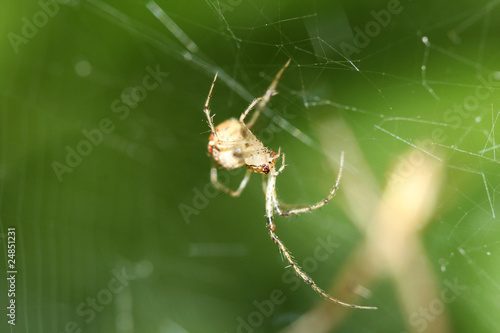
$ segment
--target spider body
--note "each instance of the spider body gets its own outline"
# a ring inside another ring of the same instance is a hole
[[[334,195],[339,185],[343,163],[343,152],[340,161],[340,168],[335,185],[326,198],[313,205],[289,210],[283,210],[276,194],[276,177],[285,169],[285,154],[281,154],[279,148],[278,153],[265,147],[261,141],[252,133],[251,128],[272,96],[276,94],[276,86],[282,74],[289,64],[289,60],[276,76],[262,97],[254,99],[241,115],[239,119],[231,118],[221,123],[215,127],[213,123],[213,117],[210,113],[209,104],[217,77],[216,73],[205,103],[204,109],[211,131],[208,146],[209,153],[218,166],[228,170],[235,169],[243,166],[247,166],[247,171],[237,190],[233,190],[218,182],[217,166],[211,167],[211,181],[215,187],[235,197],[239,196],[247,184],[252,172],[263,174],[265,198],[265,207],[268,231],[272,240],[279,248],[285,258],[298,276],[322,296],[333,302],[349,307],[367,309],[377,309],[373,307],[355,305],[343,302],[330,296],[315,283],[300,267],[274,231],[276,227],[274,223],[274,213],[283,216],[288,216],[308,212],[326,205]],[[257,105],[257,107],[250,121],[245,122],[246,117]],[[279,169],[276,168],[276,162],[281,157],[281,165]]]
[[[230,118],[215,127],[215,134],[211,134],[209,138],[208,150],[215,162],[224,168],[229,170],[238,168],[246,165],[248,169],[256,173],[268,174],[275,164],[279,156],[274,152],[265,147],[262,142],[258,140],[246,125],[235,118]]]

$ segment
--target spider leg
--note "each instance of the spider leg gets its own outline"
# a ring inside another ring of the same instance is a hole
[[[281,154],[281,148],[279,147],[276,159],[278,159],[281,155],[282,159],[282,160],[280,168],[276,171],[276,175],[280,174],[284,169],[286,165],[285,162],[285,153]]]
[[[208,95],[204,106],[204,113],[205,113],[207,117],[208,123],[210,127],[212,133],[216,138],[216,133],[214,124],[213,123],[213,119],[214,115],[210,115],[209,103],[212,96],[212,94],[214,87],[218,74],[219,73],[216,73],[213,81]]]
[[[332,297],[319,287],[317,285],[312,278],[307,275],[297,263],[294,259],[291,253],[280,240],[274,231],[275,229],[275,225],[273,219],[273,205],[275,193],[275,189],[276,175],[275,170],[272,170],[267,183],[266,200],[266,209],[267,225],[269,232],[271,238],[279,248],[283,255],[295,272],[301,279],[312,287],[318,294],[335,303],[348,307],[362,309],[377,309],[376,307],[368,306],[363,306],[346,303]]]
[[[260,102],[255,112],[250,120],[247,124],[247,128],[251,128],[257,120],[261,112],[265,107],[269,101],[271,97],[277,94],[276,89],[278,83],[283,73],[290,63],[292,59],[289,59],[283,67],[279,71],[270,85],[267,89],[265,94],[260,98]],[[247,115],[250,110],[246,111]],[[247,116],[245,115],[243,119]],[[241,116],[240,119],[241,122]]]
[[[240,123],[244,124],[245,125],[249,128],[251,127],[250,125],[246,125],[244,122],[245,119],[248,114],[254,107],[257,103],[261,101],[263,97],[258,97],[253,100],[247,108],[241,115],[239,119]]]
[[[336,182],[334,186],[330,192],[327,198],[324,199],[313,205],[305,207],[291,209],[289,210],[282,210],[279,201],[278,202],[276,193],[274,193],[274,197],[273,201],[276,212],[281,216],[288,216],[305,212],[311,211],[321,207],[325,205],[332,199],[336,192],[339,187],[339,185],[342,173],[344,158],[344,152],[341,153],[339,171]]]
[[[246,186],[250,178],[251,172],[251,170],[247,169],[245,175],[240,184],[237,190],[232,190],[218,181],[218,171],[216,166],[211,167],[211,181],[215,188],[216,188],[229,194],[234,197],[238,197],[244,189]]]
[[[277,155],[279,159],[279,156],[283,157],[282,158],[282,163],[280,167],[277,171],[274,171],[275,176],[276,176],[281,173],[284,169],[286,165],[285,162],[285,156],[284,152],[282,155],[280,152],[280,147]],[[262,177],[262,188],[264,195],[266,195],[267,185],[267,175],[263,174]],[[274,193],[274,200],[276,200],[276,193]]]

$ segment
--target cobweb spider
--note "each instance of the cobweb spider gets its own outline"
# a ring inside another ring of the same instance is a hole
[[[285,154],[270,150],[263,145],[252,132],[251,129],[262,111],[272,96],[276,94],[276,87],[280,78],[290,62],[290,60],[281,68],[263,96],[254,99],[238,119],[231,118],[214,127],[213,117],[210,113],[209,104],[217,77],[216,73],[205,104],[204,109],[211,132],[208,145],[208,150],[215,162],[221,167],[228,170],[246,166],[246,173],[238,188],[233,190],[218,182],[217,167],[214,163],[211,169],[211,181],[215,187],[235,197],[239,196],[248,183],[252,172],[268,175],[264,180],[265,200],[265,206],[268,230],[271,237],[297,275],[310,285],[318,293],[329,300],[347,307],[363,309],[376,309],[376,307],[355,305],[343,302],[330,296],[313,281],[301,268],[275,233],[274,212],[281,216],[288,216],[311,211],[326,205],[334,195],[339,186],[343,164],[343,152],[340,161],[340,168],[335,185],[326,198],[311,206],[286,210],[282,209],[276,193],[276,178],[285,169]],[[256,107],[252,118],[245,123],[248,114]],[[276,169],[276,162],[281,156],[282,160],[280,167]]]

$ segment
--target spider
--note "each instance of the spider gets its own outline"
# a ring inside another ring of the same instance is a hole
[[[263,187],[265,194],[265,206],[267,225],[270,236],[297,275],[318,293],[329,300],[347,307],[363,309],[376,309],[376,307],[355,305],[344,302],[330,296],[309,277],[296,262],[289,251],[275,233],[274,212],[281,216],[288,216],[311,211],[326,205],[335,194],[340,182],[343,164],[343,151],[341,155],[339,172],[334,186],[326,198],[313,205],[289,210],[283,210],[276,194],[276,177],[285,169],[285,154],[278,149],[277,153],[265,147],[251,131],[254,124],[271,97],[277,94],[276,87],[283,73],[290,63],[290,58],[277,74],[262,97],[255,98],[241,115],[239,119],[231,118],[214,127],[213,116],[210,112],[209,105],[217,77],[216,73],[205,103],[204,109],[211,132],[208,145],[208,151],[215,162],[211,169],[211,181],[216,188],[229,194],[234,197],[238,197],[247,185],[252,172],[258,173],[268,176],[263,178]],[[233,190],[220,183],[218,179],[217,165],[228,170],[235,169],[243,166],[247,167],[245,175],[237,189]],[[250,121],[245,122],[248,115],[257,106]],[[281,156],[281,166],[276,169],[276,163]]]

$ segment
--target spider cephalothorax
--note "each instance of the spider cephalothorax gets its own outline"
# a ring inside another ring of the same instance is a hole
[[[271,97],[276,94],[275,90],[279,79],[290,62],[289,60],[276,76],[262,97],[254,99],[241,115],[239,119],[231,118],[221,123],[216,127],[213,123],[213,118],[210,114],[209,104],[217,77],[216,73],[206,101],[204,109],[211,131],[208,146],[208,150],[214,161],[221,167],[228,170],[235,169],[243,166],[247,166],[247,171],[237,190],[232,190],[218,182],[217,166],[211,167],[211,181],[215,187],[233,196],[238,197],[248,182],[252,172],[268,175],[264,185],[266,199],[265,209],[269,233],[274,243],[278,245],[284,257],[297,274],[317,292],[329,300],[348,307],[368,309],[375,309],[375,307],[353,305],[341,301],[330,296],[320,288],[316,284],[299,266],[290,253],[275,233],[274,213],[285,216],[311,211],[326,205],[334,195],[339,185],[343,163],[343,153],[341,156],[339,173],[335,185],[326,198],[311,206],[282,211],[276,192],[276,179],[285,167],[285,154],[277,153],[265,147],[250,130]],[[246,123],[245,120],[249,112],[258,104],[257,108],[250,121]],[[276,162],[281,156],[282,160],[280,168],[276,170]]]

